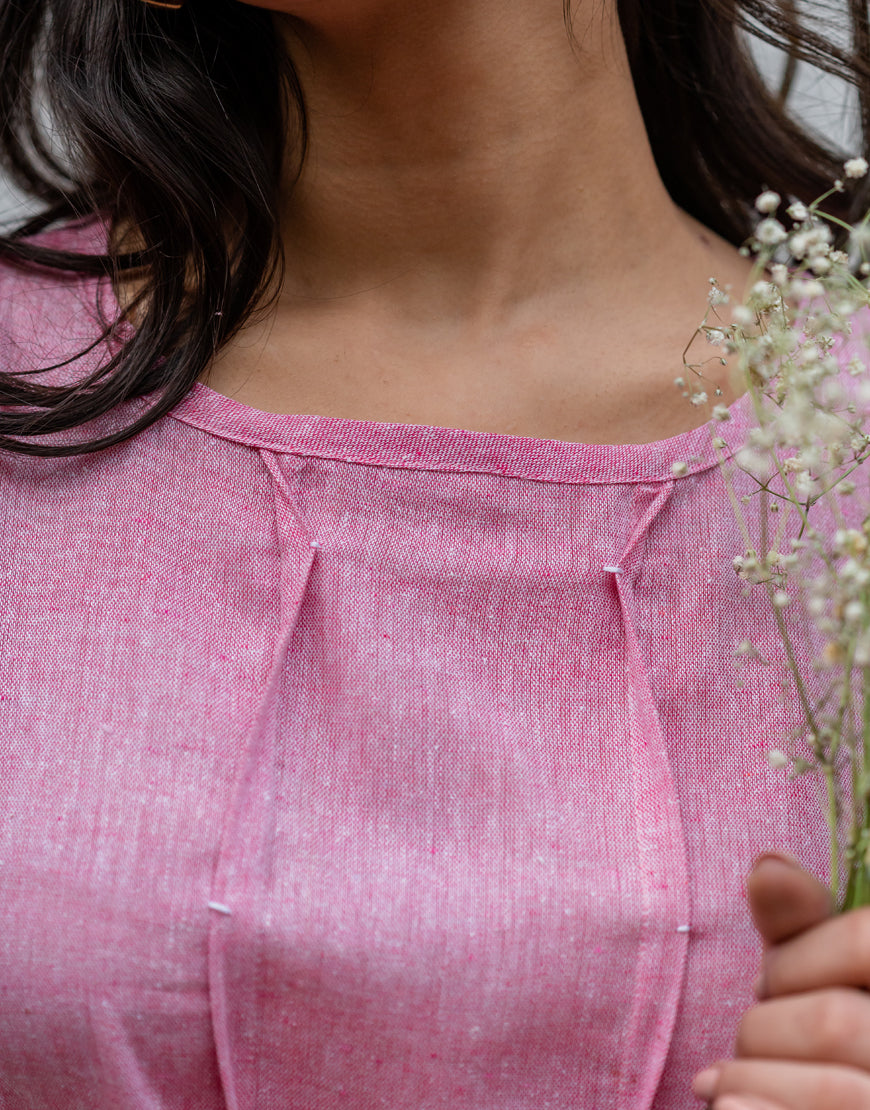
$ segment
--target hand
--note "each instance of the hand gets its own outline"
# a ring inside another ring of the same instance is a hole
[[[762,973],[755,991],[761,1001],[743,1016],[736,1039],[735,1059],[719,1061],[695,1078],[695,1094],[712,1102],[713,1110],[870,1110],[870,949],[870,907],[833,917],[829,891],[792,859],[773,855],[758,858],[746,886],[753,920],[764,942]]]

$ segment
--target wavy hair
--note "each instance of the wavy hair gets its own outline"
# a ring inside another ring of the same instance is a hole
[[[278,212],[285,165],[302,169],[307,143],[306,108],[299,79],[276,31],[271,12],[230,0],[189,1],[181,11],[162,10],[135,0],[0,0],[0,163],[16,186],[41,208],[0,238],[0,260],[33,273],[60,272],[135,280],[137,292],[128,310],[144,309],[106,363],[73,384],[47,385],[26,379],[70,363],[118,334],[118,320],[105,322],[98,340],[67,362],[26,372],[0,369],[0,448],[26,455],[57,456],[94,452],[131,438],[181,402],[222,344],[273,302],[263,299],[285,267]],[[847,0],[852,46],[847,50],[802,23],[791,0],[616,0],[631,71],[657,168],[673,202],[737,247],[753,233],[753,199],[764,188],[809,204],[842,173],[842,153],[815,137],[788,113],[787,97],[796,61],[805,61],[857,89],[862,149],[870,135],[870,29],[866,0]],[[157,393],[143,417],[106,437],[73,443],[26,441],[74,429],[134,398]],[[97,217],[109,228],[105,254],[52,249],[38,235],[53,224]],[[781,90],[771,91],[758,71],[740,30],[785,51],[788,61]],[[852,191],[832,194],[825,210],[851,224],[867,211],[867,179]],[[45,136],[41,113],[46,110],[65,142],[67,157],[61,163]],[[842,250],[847,230],[835,224],[833,242]],[[566,25],[571,26],[570,0],[564,0]]]

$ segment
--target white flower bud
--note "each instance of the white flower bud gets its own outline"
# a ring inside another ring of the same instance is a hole
[[[710,278],[709,280],[712,286],[708,294],[707,299],[711,306],[717,306],[723,304],[728,304],[730,300],[730,296],[715,285],[716,278]]]
[[[863,667],[870,665],[870,636],[865,631],[856,641],[853,659],[854,665]]]
[[[779,609],[785,608],[791,604],[791,597],[784,591],[779,590],[774,593],[772,600],[774,606]]]
[[[859,178],[865,176],[868,171],[868,162],[862,157],[856,157],[845,162],[844,167],[845,176],[849,178]]]
[[[792,254],[796,258],[801,258],[806,254],[810,241],[808,231],[802,230],[791,235],[789,242],[789,248]]]
[[[687,474],[688,468],[686,461],[675,461],[671,467],[671,473],[676,477],[681,477]]]
[[[792,296],[798,300],[820,297],[825,294],[825,287],[820,281],[809,279],[797,279],[792,284]]]
[[[760,222],[758,226],[755,230],[755,235],[759,242],[768,246],[774,246],[784,241],[787,237],[787,232],[783,225],[777,220],[773,218],[769,218]]]
[[[779,206],[781,199],[778,193],[768,190],[761,193],[755,200],[755,208],[760,212],[767,214],[774,212]]]
[[[768,457],[750,448],[743,447],[739,450],[734,458],[738,467],[756,477],[762,479],[768,476],[770,469],[770,463]]]
[[[796,222],[801,222],[809,219],[809,211],[803,203],[798,201],[791,204],[786,210],[787,214]]]
[[[849,248],[859,253],[867,251],[870,247],[870,227],[863,224],[856,224],[851,227],[848,242]]]
[[[773,749],[768,752],[767,760],[771,768],[776,769],[784,769],[788,764],[788,757],[784,752],[778,749]]]
[[[766,312],[778,307],[781,303],[781,292],[773,283],[765,281],[759,281],[754,284],[750,293],[751,306],[762,312]]]
[[[743,305],[738,305],[732,311],[732,319],[735,324],[741,327],[748,327],[755,323],[756,319],[756,314],[750,309]]]

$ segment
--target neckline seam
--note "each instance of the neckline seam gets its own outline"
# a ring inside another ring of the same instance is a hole
[[[419,463],[406,464],[393,460],[385,461],[363,458],[354,458],[272,441],[238,429],[226,430],[212,426],[208,420],[198,421],[190,415],[184,415],[170,411],[166,415],[209,436],[256,451],[265,451],[275,455],[283,455],[385,469],[417,472],[459,474],[482,474],[528,482],[585,486],[648,485],[652,484],[679,483],[717,468],[719,464],[717,460],[706,461],[682,474],[665,473],[596,477],[545,477],[516,473],[509,466],[502,471],[493,467],[430,465]],[[585,447],[624,448],[649,446],[644,444],[610,445],[575,444],[571,441],[572,446]],[[533,440],[537,443],[548,442],[570,442]],[[406,425],[415,428],[421,425]]]

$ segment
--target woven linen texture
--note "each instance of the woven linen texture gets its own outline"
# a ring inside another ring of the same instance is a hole
[[[786,783],[764,758],[796,717],[780,691],[783,659],[762,600],[742,597],[730,561],[741,545],[704,429],[656,444],[604,447],[448,429],[260,413],[197,385],[174,412],[134,439],[94,455],[61,459],[0,458],[0,1108],[22,1110],[691,1110],[691,1074],[730,1050],[761,955],[745,904],[742,882],[756,852],[790,850],[824,879],[828,841],[811,779]],[[0,356],[21,368],[77,351],[108,300],[105,287],[6,270],[0,270]],[[749,634],[771,663],[736,670],[733,649]],[[52,235],[82,243],[95,229],[85,224]],[[673,479],[671,462],[695,456],[687,475]],[[738,401],[734,428],[749,415]]]

